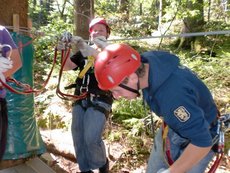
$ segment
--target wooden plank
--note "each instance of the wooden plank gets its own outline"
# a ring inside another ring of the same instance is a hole
[[[27,19],[27,22],[28,32],[29,30],[28,34],[32,39],[33,35],[31,32],[32,28],[32,19],[30,18]]]
[[[20,28],[19,21],[19,15],[17,14],[13,14],[13,29],[14,27],[13,31],[18,33]]]

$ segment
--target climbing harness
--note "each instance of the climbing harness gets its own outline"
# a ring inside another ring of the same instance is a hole
[[[70,44],[73,40],[72,34],[68,32],[64,32],[60,41],[62,42],[64,46],[63,47],[61,57],[62,55],[61,60],[62,58],[61,68],[59,72],[59,77],[58,84],[57,88],[56,93],[61,99],[69,100],[69,98],[70,98],[76,101],[87,97],[88,93],[89,76],[86,75],[87,71],[93,66],[94,62],[94,57],[90,56],[87,57],[87,63],[84,68],[85,69],[82,69],[77,78],[83,79],[83,84],[80,89],[80,95],[63,94],[65,93],[61,92],[60,87],[61,78],[63,69],[69,56],[71,48]],[[66,87],[66,89],[76,86],[74,83],[73,85]]]
[[[215,173],[216,170],[219,165],[222,158],[223,158],[224,152],[224,137],[225,133],[230,127],[230,114],[223,114],[222,116],[216,117],[218,118],[217,123],[218,123],[217,134],[214,138],[213,141],[213,145],[217,144],[216,152],[216,156],[215,160],[210,169],[208,172],[209,173]],[[165,153],[166,164],[167,162],[170,167],[174,162],[172,158],[171,159],[170,149],[170,145],[169,140],[167,136],[169,128],[167,124],[163,122],[162,126],[162,130],[163,148],[163,153]]]
[[[95,58],[91,56],[88,56],[88,62],[84,68],[80,73],[78,76],[78,78],[83,78],[88,70],[93,66]]]

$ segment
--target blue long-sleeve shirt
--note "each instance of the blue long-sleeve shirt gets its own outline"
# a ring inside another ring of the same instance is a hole
[[[149,105],[151,110],[159,116],[162,117],[168,126],[181,136],[189,140],[194,145],[201,147],[212,146],[212,139],[216,132],[216,126],[210,128],[210,126],[216,119],[218,111],[210,92],[204,83],[191,71],[187,68],[180,65],[178,57],[169,53],[160,51],[149,51],[151,52],[146,52],[141,55],[143,63],[149,63],[149,86],[143,89],[143,95],[144,99]]]

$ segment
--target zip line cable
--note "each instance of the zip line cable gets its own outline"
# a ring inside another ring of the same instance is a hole
[[[164,38],[181,37],[187,37],[200,36],[217,35],[230,35],[230,30],[226,30],[222,31],[216,31],[202,32],[186,33],[178,34],[160,35],[144,37],[138,37],[122,38],[107,40],[110,42],[111,41],[118,41],[135,40],[151,39],[158,38]]]

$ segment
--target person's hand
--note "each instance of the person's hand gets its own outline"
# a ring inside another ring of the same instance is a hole
[[[84,39],[78,36],[73,36],[71,39],[71,43],[76,45],[81,51],[81,49],[85,49],[85,48],[87,45],[85,41],[83,40]]]
[[[103,50],[106,46],[110,45],[107,43],[107,41],[106,37],[102,36],[100,36],[95,38],[94,37],[93,42],[97,47],[102,49]]]
[[[13,62],[9,59],[2,56],[0,56],[0,72],[3,73],[12,68],[13,66]]]
[[[169,169],[161,168],[161,169],[156,172],[158,173],[170,173]]]
[[[98,53],[99,52],[95,49],[91,47],[87,44],[86,43],[81,37],[77,36],[73,36],[72,39],[72,43],[73,43],[77,46],[84,57],[90,56],[94,56],[95,57]]]
[[[57,43],[57,50],[62,51],[60,50],[65,50],[66,48],[66,44],[64,42],[60,41]]]

